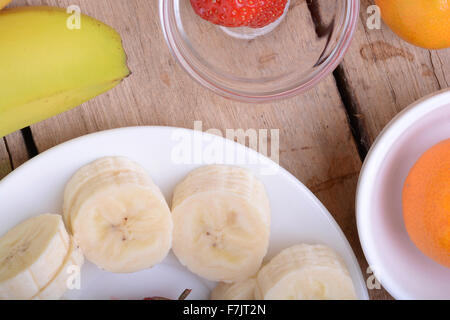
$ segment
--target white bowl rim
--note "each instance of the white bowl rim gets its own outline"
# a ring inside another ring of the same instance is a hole
[[[388,277],[389,271],[380,264],[376,263],[376,259],[372,254],[371,248],[368,244],[367,231],[370,226],[367,222],[368,218],[368,208],[374,185],[373,183],[388,152],[399,137],[407,131],[413,123],[422,118],[441,108],[450,102],[450,87],[428,95],[416,101],[403,110],[392,119],[381,132],[375,140],[367,155],[362,167],[358,181],[356,195],[356,216],[358,233],[364,254],[369,266],[377,265],[377,279],[388,292],[396,299],[413,299],[413,297],[403,295],[394,280]]]

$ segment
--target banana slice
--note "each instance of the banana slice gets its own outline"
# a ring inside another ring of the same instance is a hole
[[[106,157],[97,160],[85,166],[78,170],[68,183],[66,186],[64,193],[63,216],[67,229],[71,232],[69,215],[69,210],[73,204],[74,199],[88,182],[93,180],[96,178],[104,176],[113,176],[125,172],[140,172],[143,176],[147,175],[146,171],[136,163],[124,157]]]
[[[69,236],[65,229],[61,215],[45,214],[27,220],[21,223],[9,231],[0,238],[0,299],[30,299],[49,283],[61,266],[68,252],[70,244]]]
[[[253,277],[246,280],[239,282],[232,283],[228,283],[220,282],[213,290],[210,297],[211,300],[255,300],[256,277]]]
[[[79,273],[84,262],[83,254],[81,250],[72,238],[71,244],[68,255],[66,257],[63,263],[54,277],[48,285],[41,289],[39,293],[35,295],[32,299],[35,300],[59,300],[69,288],[71,277],[78,277],[81,275]]]
[[[272,300],[341,300],[356,299],[356,296],[352,280],[344,263],[340,257],[331,249],[322,245],[314,245],[300,244],[284,250],[272,259],[269,263],[262,267],[257,276],[257,286],[255,295],[257,299]]]
[[[247,170],[236,167],[215,165],[201,168],[190,173],[174,190],[172,211],[174,222],[174,229],[173,250],[180,262],[193,272],[207,279],[214,281],[235,282],[245,280],[257,272],[268,249],[270,229],[270,207],[268,198],[263,184]]]
[[[169,208],[160,190],[152,181],[143,168],[127,159],[121,158],[115,159],[110,158],[99,160],[81,169],[71,180],[66,187],[65,198],[65,214],[67,223],[76,241],[80,246],[86,258],[101,268],[111,272],[124,273],[133,272],[151,267],[164,259],[170,250],[172,238],[172,219]],[[108,167],[102,170],[102,163]]]

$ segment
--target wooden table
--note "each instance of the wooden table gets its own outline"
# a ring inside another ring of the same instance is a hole
[[[97,18],[114,27],[122,36],[133,75],[113,90],[73,110],[0,139],[0,178],[36,154],[67,140],[95,131],[125,126],[146,125],[160,125],[192,128],[195,120],[203,121],[204,130],[211,128],[254,128],[263,129],[280,128],[280,164],[308,186],[332,213],[349,240],[357,256],[364,275],[368,277],[367,264],[361,249],[356,228],[354,202],[357,181],[362,162],[374,140],[381,130],[396,114],[415,100],[440,89],[450,87],[450,50],[430,51],[414,47],[399,39],[385,25],[379,30],[368,30],[366,8],[373,3],[369,0],[361,0],[362,8],[355,38],[344,60],[335,72],[307,93],[285,101],[262,105],[251,105],[229,101],[210,92],[191,80],[170,55],[164,40],[159,23],[158,0],[15,0],[12,6],[35,5],[48,5],[66,7],[70,4],[78,4],[84,13]],[[372,299],[390,299],[389,294],[383,289],[369,290]],[[300,4],[306,0],[292,0]]]

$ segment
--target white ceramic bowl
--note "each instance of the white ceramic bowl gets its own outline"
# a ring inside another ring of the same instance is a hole
[[[406,109],[390,122],[374,143],[363,166],[358,184],[356,204],[358,230],[363,249],[366,257],[377,278],[388,292],[397,299],[450,299],[450,269],[438,264],[419,251],[409,238],[403,220],[401,196],[404,182],[410,170],[414,164],[424,152],[437,143],[450,138],[450,90],[446,90],[420,100]]]

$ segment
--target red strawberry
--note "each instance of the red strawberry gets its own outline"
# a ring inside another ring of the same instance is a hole
[[[275,21],[283,14],[288,0],[190,0],[194,11],[201,17],[206,20],[216,24],[228,27],[240,27],[244,26],[254,28],[261,28]]]

